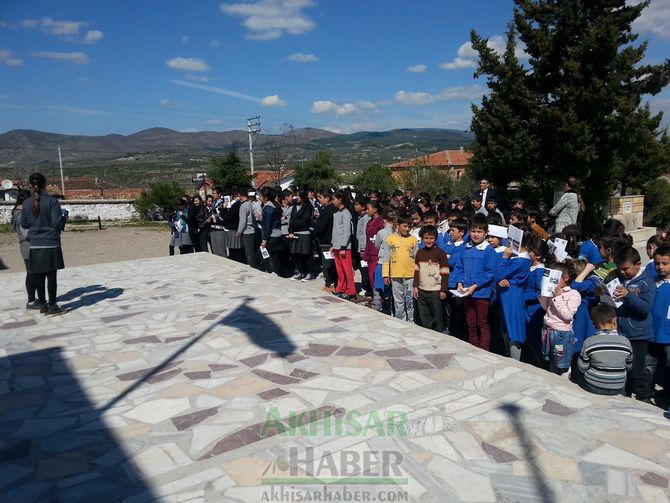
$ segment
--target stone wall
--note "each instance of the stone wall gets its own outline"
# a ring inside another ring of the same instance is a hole
[[[70,219],[81,220],[97,220],[98,216],[104,221],[123,221],[135,219],[139,216],[135,210],[133,204],[133,200],[128,199],[126,200],[64,200],[59,203],[69,210]],[[11,218],[11,211],[14,205],[14,202],[8,202],[0,201],[0,224],[5,224],[10,222]]]

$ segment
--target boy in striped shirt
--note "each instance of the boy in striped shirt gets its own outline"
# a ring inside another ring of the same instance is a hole
[[[596,334],[586,339],[583,345],[572,380],[585,390],[595,394],[604,395],[612,395],[625,394],[626,374],[632,369],[633,355],[631,344],[627,338],[619,334],[617,330],[617,316],[614,308],[606,304],[601,304],[594,307],[591,312],[591,318],[596,330]]]

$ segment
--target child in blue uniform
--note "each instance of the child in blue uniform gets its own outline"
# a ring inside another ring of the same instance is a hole
[[[523,360],[543,368],[547,366],[546,362],[542,356],[541,335],[542,335],[543,321],[545,312],[540,303],[539,299],[541,292],[541,285],[544,272],[544,266],[543,259],[547,252],[548,247],[545,241],[539,241],[535,242],[530,242],[527,247],[531,264],[528,277],[523,286],[523,297],[525,306],[526,326],[526,341],[525,346],[528,350],[527,357]]]
[[[575,343],[573,349],[573,357],[575,365],[585,339],[595,334],[596,330],[592,322],[589,314],[592,308],[599,303],[599,299],[595,292],[599,284],[597,276],[591,274],[595,268],[594,264],[588,263],[584,260],[576,260],[573,262],[578,276],[572,283],[571,288],[579,292],[582,298],[582,301],[574,319],[573,328],[575,336]]]
[[[537,239],[536,235],[529,231],[525,231],[523,237],[519,256],[514,256],[511,248],[505,248],[499,260],[495,276],[495,280],[498,285],[498,292],[502,308],[503,316],[508,335],[510,356],[516,360],[520,360],[522,347],[526,339],[526,318],[524,298],[524,286],[530,274],[531,260],[527,251],[529,242]]]
[[[658,361],[659,381],[666,394],[670,391],[670,246],[661,246],[654,251],[654,264],[657,275],[656,286],[656,294],[652,311],[652,316],[654,332],[654,342],[652,346],[652,352]]]

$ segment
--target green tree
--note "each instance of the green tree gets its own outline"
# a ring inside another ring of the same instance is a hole
[[[133,205],[142,218],[156,220],[161,218],[164,209],[171,206],[175,206],[179,198],[183,196],[184,192],[183,188],[176,182],[158,182],[149,184],[149,189],[141,192],[140,196],[135,201]]]
[[[210,160],[212,167],[208,172],[208,176],[215,184],[225,189],[238,188],[249,186],[253,177],[249,174],[243,165],[241,160],[234,145],[233,145],[223,159],[218,159],[212,156]]]
[[[330,154],[324,151],[319,151],[313,159],[296,168],[295,180],[295,184],[302,187],[319,190],[336,187],[340,182],[334,167],[332,165]]]
[[[515,25],[530,57],[529,63],[532,69],[526,79],[529,89],[537,95],[537,122],[534,127],[538,143],[535,179],[540,182],[544,180],[560,180],[570,175],[578,176],[588,190],[584,192],[584,198],[592,217],[597,214],[600,206],[619,183],[624,182],[632,165],[623,161],[628,155],[622,137],[633,127],[647,128],[649,134],[639,131],[636,138],[646,137],[645,148],[636,152],[652,160],[657,154],[652,151],[661,146],[655,139],[661,131],[652,129],[658,116],[644,120],[644,111],[640,109],[643,96],[657,94],[670,81],[670,59],[659,65],[641,64],[648,44],[634,45],[638,35],[631,32],[631,26],[650,2],[630,5],[624,0],[515,0]],[[640,160],[638,165],[645,165],[646,161]]]
[[[368,190],[375,189],[387,193],[393,192],[397,187],[397,182],[392,173],[391,169],[380,164],[373,164],[367,168],[354,179],[353,184],[358,192],[363,192]]]
[[[657,179],[648,181],[645,190],[646,195],[645,200],[645,219],[648,224],[663,228],[667,227],[670,222],[670,182],[664,178]]]
[[[400,176],[400,184],[403,189],[408,190],[412,190],[415,195],[421,192],[426,192],[434,196],[441,194],[446,194],[451,195],[453,191],[453,179],[448,175],[434,167],[428,166],[419,160],[416,164],[403,171]]]
[[[479,53],[479,63],[474,77],[486,76],[489,95],[483,97],[481,105],[472,105],[473,116],[470,129],[475,133],[476,138],[472,146],[474,156],[470,165],[470,171],[476,179],[485,177],[491,180],[504,199],[507,187],[510,182],[522,179],[534,171],[537,164],[537,144],[534,132],[537,99],[527,86],[527,72],[519,62],[516,53],[516,32],[512,23],[508,29],[506,49],[501,58],[488,44],[488,40],[481,37],[474,31],[470,32],[472,47]]]

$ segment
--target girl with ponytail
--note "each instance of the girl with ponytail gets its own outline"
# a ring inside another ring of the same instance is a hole
[[[33,305],[30,309],[39,309],[41,313],[53,315],[64,313],[56,303],[57,293],[57,270],[64,268],[64,264],[61,246],[60,234],[64,228],[68,213],[62,210],[57,199],[46,193],[46,178],[40,173],[32,173],[29,178],[31,194],[24,202],[21,217],[21,227],[28,230],[28,238],[30,243],[29,256],[27,264],[29,273],[33,274],[38,301],[38,306]],[[48,303],[46,298],[46,289],[48,293]]]

